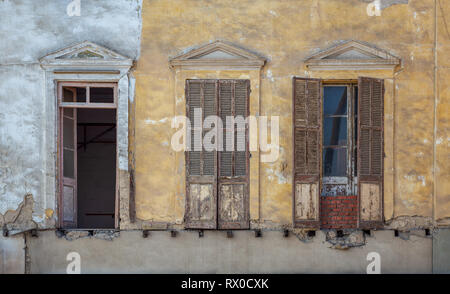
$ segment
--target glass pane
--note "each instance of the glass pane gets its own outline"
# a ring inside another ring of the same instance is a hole
[[[65,88],[63,88],[63,102],[74,102],[74,92],[71,91]]]
[[[324,176],[346,176],[347,164],[347,148],[323,148],[323,170]]]
[[[324,118],[323,135],[323,142],[324,146],[334,145],[345,146],[347,145],[347,117],[330,117]]]
[[[69,108],[65,108],[63,109],[64,113],[64,117],[65,116],[72,118],[73,118],[73,109]]]
[[[93,103],[114,103],[114,89],[112,88],[90,88],[90,102]]]
[[[75,215],[74,214],[74,187],[68,186],[64,186],[63,189],[63,220],[66,221],[72,222],[76,219],[74,219]]]
[[[347,115],[347,86],[328,86],[324,88],[324,105],[323,109],[324,115]]]
[[[85,103],[86,101],[86,88],[82,87],[63,87],[63,94],[62,101],[65,102],[80,102]]]
[[[64,149],[63,154],[63,176],[69,178],[74,178],[74,151]]]
[[[74,120],[69,118],[64,117],[63,120],[63,147],[68,148],[74,149]]]

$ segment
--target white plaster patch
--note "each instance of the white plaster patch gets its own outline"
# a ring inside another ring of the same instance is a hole
[[[425,177],[423,176],[418,176],[418,178],[417,176],[418,180],[422,182],[422,186],[426,186],[426,184]]]
[[[267,72],[267,79],[268,77],[270,81],[274,82],[274,77],[273,79],[272,71],[269,69]]]
[[[164,123],[168,121],[170,119],[166,117],[164,118],[163,118],[159,120],[155,120],[149,119],[150,118],[144,120],[144,123],[148,125],[154,125]]]
[[[133,75],[130,72],[129,77],[129,101],[133,103],[134,102],[135,94],[135,85],[136,81]]]
[[[280,171],[269,168],[266,169],[268,179],[271,181],[277,180],[278,182],[278,184],[284,184],[288,183],[288,180]]]

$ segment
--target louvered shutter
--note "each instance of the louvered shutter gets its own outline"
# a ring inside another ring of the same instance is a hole
[[[293,211],[294,225],[297,227],[303,227],[318,228],[320,225],[319,197],[321,157],[321,95],[321,80],[315,79],[293,78],[293,125],[294,157],[293,201]]]
[[[376,228],[382,226],[383,216],[382,208],[383,202],[383,166],[384,144],[383,140],[384,100],[384,80],[371,78],[361,77],[358,83],[359,98],[358,141],[358,161],[359,206],[359,226],[362,228]]]
[[[199,128],[195,128],[194,123],[195,120],[194,115],[196,108],[202,110],[202,116],[199,123],[203,124],[204,118],[208,116],[217,114],[217,83],[213,80],[187,80],[186,83],[187,114],[191,123],[191,143],[190,150],[186,152],[186,182],[187,188],[185,222],[187,228],[210,229],[216,228],[217,218],[217,156],[216,151],[206,151],[203,146],[202,141],[205,133],[210,130],[204,128],[201,133]],[[194,150],[195,142],[201,145],[202,150]],[[196,132],[201,136],[195,136]]]
[[[249,163],[248,140],[248,129],[247,124],[243,127],[239,128],[236,124],[231,129],[227,129],[226,118],[228,116],[247,118],[249,112],[248,108],[250,85],[248,80],[219,80],[219,102],[220,106],[219,113],[224,125],[224,151],[219,152],[218,218],[218,225],[220,229],[244,229],[249,228],[249,216],[248,173]],[[226,150],[227,146],[234,146],[234,151]],[[244,146],[244,150],[239,150],[238,147]]]

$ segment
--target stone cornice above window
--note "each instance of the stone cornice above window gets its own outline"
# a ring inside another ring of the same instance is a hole
[[[306,67],[310,70],[381,70],[386,69],[393,70],[401,64],[401,59],[384,50],[379,49],[373,45],[364,42],[351,40],[325,50],[308,57],[305,61]]]
[[[69,71],[74,70],[86,69],[86,71],[93,69],[105,69],[124,68],[128,69],[133,65],[133,60],[109,49],[88,41],[84,41],[84,42],[65,48],[49,54],[39,59],[42,67],[48,69],[59,69],[63,68]]]
[[[170,59],[169,63],[171,67],[179,67],[183,69],[223,69],[227,70],[240,69],[260,69],[265,63],[266,59],[250,51],[222,41],[216,41],[214,42],[189,51]]]

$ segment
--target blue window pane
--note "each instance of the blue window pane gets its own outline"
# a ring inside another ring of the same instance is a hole
[[[332,145],[347,146],[347,117],[330,117],[328,118],[324,118],[323,133],[323,145],[326,146]]]
[[[324,88],[324,105],[323,109],[324,115],[347,115],[347,86],[328,86]]]
[[[347,148],[323,148],[323,172],[324,176],[346,176],[347,164]]]

